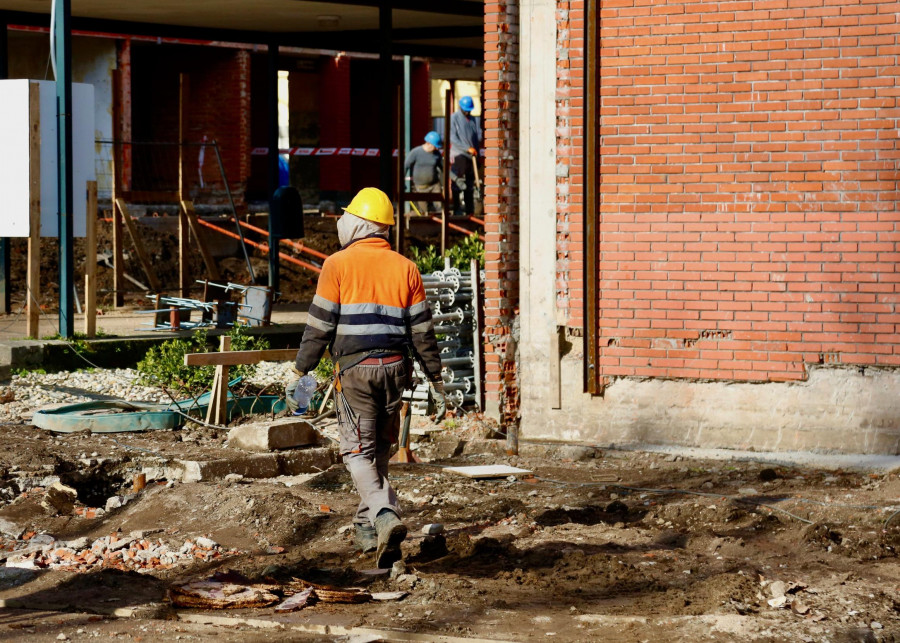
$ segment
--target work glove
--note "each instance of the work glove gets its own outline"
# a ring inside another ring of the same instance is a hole
[[[475,148],[474,147],[470,147],[467,151],[471,156],[475,156],[477,152]]]
[[[429,387],[431,396],[435,409],[435,422],[440,422],[446,417],[447,405],[444,384],[443,380],[439,380],[434,382],[430,382]]]

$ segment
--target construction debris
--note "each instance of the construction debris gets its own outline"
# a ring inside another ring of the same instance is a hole
[[[6,563],[7,567],[35,569],[56,569],[64,571],[83,573],[102,568],[107,568],[144,573],[156,570],[170,569],[178,565],[201,561],[210,561],[241,553],[236,550],[226,550],[210,539],[200,537],[194,541],[186,540],[180,545],[169,545],[161,539],[152,540],[146,537],[144,531],[126,535],[118,532],[89,542],[85,539],[70,541],[57,541],[50,535],[32,536],[31,541],[41,538],[42,544],[30,545],[22,542],[25,546],[10,553]],[[20,543],[13,543],[14,549]]]
[[[77,497],[77,491],[71,487],[64,485],[60,482],[56,482],[46,489],[44,498],[41,504],[46,510],[54,512],[58,514],[67,515],[72,513]]]
[[[286,598],[275,608],[275,612],[293,612],[319,602],[356,604],[373,600],[373,595],[360,588],[341,588],[311,583],[295,578],[284,584],[267,578],[265,583],[253,582],[233,570],[222,573],[217,573],[207,579],[174,585],[170,588],[169,597],[174,606],[207,609],[235,609],[253,607],[265,607],[280,601],[279,596]]]

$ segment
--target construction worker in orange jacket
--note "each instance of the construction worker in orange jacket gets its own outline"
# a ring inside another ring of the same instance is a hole
[[[364,188],[355,196],[336,225],[342,249],[325,259],[295,365],[300,374],[315,368],[328,346],[336,367],[336,403],[340,434],[340,452],[361,498],[354,520],[356,546],[364,552],[375,550],[378,568],[390,567],[400,556],[400,545],[408,532],[401,520],[397,497],[387,478],[391,444],[399,437],[401,394],[412,382],[412,357],[418,360],[431,383],[434,394],[443,396],[439,350],[421,276],[414,263],[392,250],[386,236],[394,222],[393,204],[385,193],[375,188]]]

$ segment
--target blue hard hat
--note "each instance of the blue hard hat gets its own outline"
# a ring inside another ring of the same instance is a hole
[[[469,96],[463,96],[459,101],[459,106],[461,110],[467,112],[472,111],[474,107],[474,103],[473,99]]]
[[[426,134],[424,138],[425,142],[429,143],[437,148],[442,148],[442,138],[438,132],[434,131],[431,131]]]

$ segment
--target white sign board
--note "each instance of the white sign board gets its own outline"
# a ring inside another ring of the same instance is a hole
[[[29,230],[29,124],[28,83],[39,84],[40,111],[41,236],[58,237],[57,166],[57,116],[55,83],[50,81],[17,80],[0,80],[0,192],[4,206],[0,222],[0,237],[27,237]],[[95,165],[94,90],[92,85],[72,84],[72,129],[73,219],[73,234],[78,238],[86,235],[86,182],[95,180]]]

